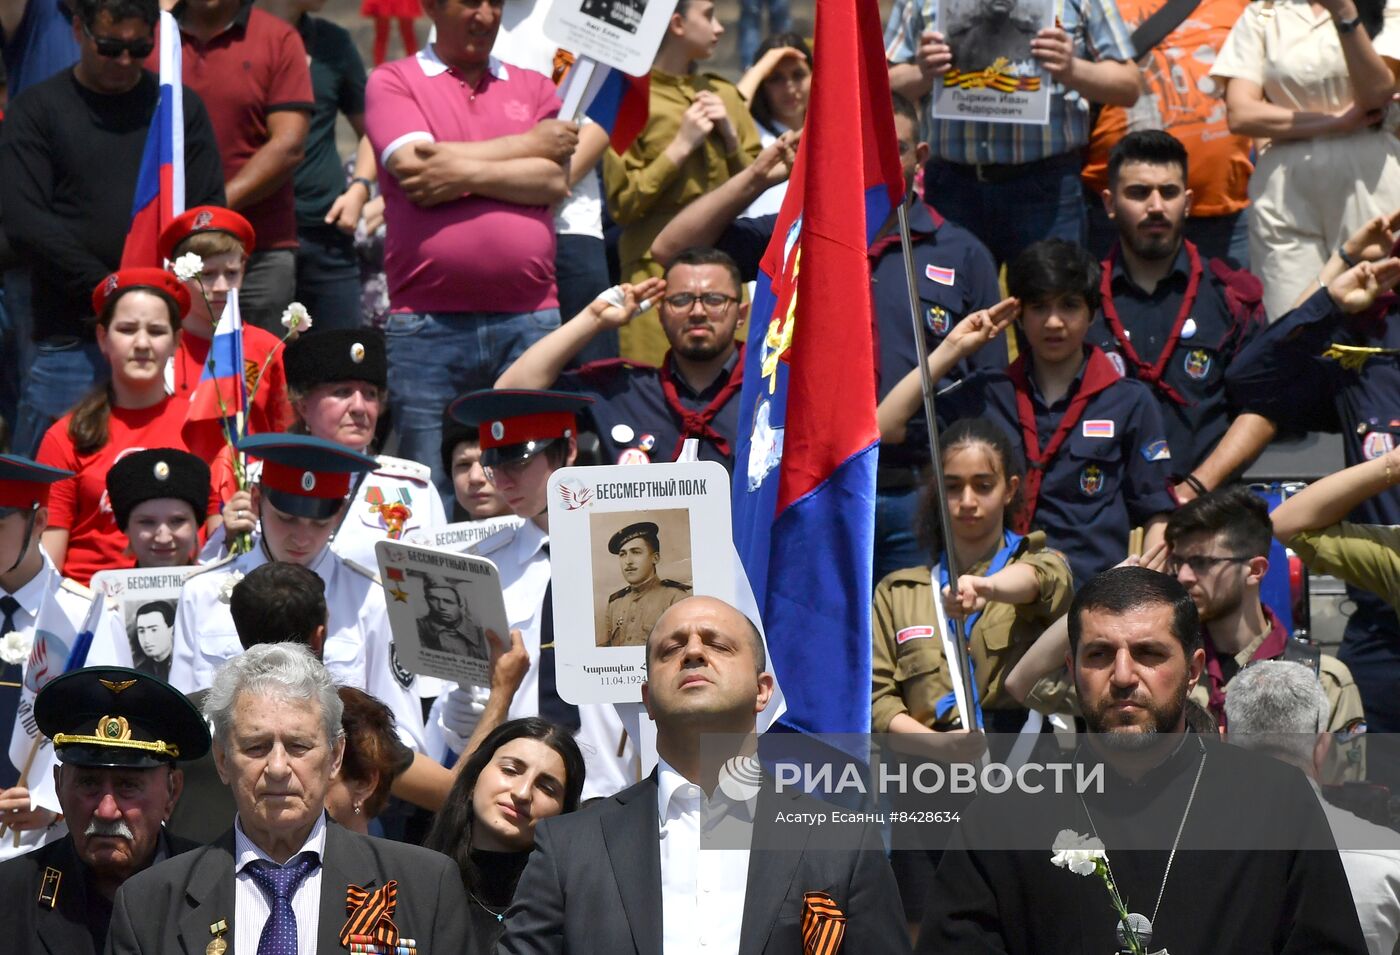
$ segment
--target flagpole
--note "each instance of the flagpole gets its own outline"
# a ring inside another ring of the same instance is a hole
[[[935,489],[944,552],[942,561],[955,597],[960,571],[957,566],[950,517],[944,480],[935,403],[935,384],[929,371],[927,357],[929,352],[919,299],[908,216],[908,201],[901,200],[897,209],[898,225],[906,275],[908,296],[923,394],[923,403],[931,453],[932,484]],[[962,690],[960,700],[970,712],[961,713],[963,728],[971,732],[979,729],[976,713],[975,694],[965,633],[965,617],[954,617],[954,648]],[[932,589],[935,619],[943,619],[945,614],[938,580],[934,580]]]

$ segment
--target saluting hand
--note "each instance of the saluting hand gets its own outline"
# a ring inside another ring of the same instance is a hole
[[[1342,249],[1350,259],[1356,262],[1367,261],[1375,262],[1389,256],[1397,241],[1397,232],[1400,232],[1400,208],[1387,215],[1376,216],[1367,222],[1342,243]]]
[[[637,315],[651,308],[665,292],[667,282],[659,277],[650,277],[637,284],[626,283],[610,288],[591,302],[588,308],[600,331],[624,327]]]
[[[1391,257],[1375,263],[1364,261],[1333,279],[1327,286],[1328,293],[1338,308],[1346,314],[1355,314],[1370,308],[1379,296],[1400,285],[1400,258]]]
[[[958,361],[969,357],[993,340],[1020,315],[1020,301],[1012,297],[1008,297],[990,308],[971,313],[956,325],[948,334],[935,352],[943,348],[952,349]]]

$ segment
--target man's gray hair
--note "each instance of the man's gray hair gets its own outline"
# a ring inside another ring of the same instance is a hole
[[[214,738],[222,744],[227,743],[232,726],[235,706],[240,693],[248,693],[285,701],[319,701],[327,741],[333,745],[343,734],[342,720],[343,706],[332,677],[306,646],[292,643],[257,644],[224,663],[215,674],[214,682],[203,703],[203,714],[213,725]]]
[[[1264,751],[1311,769],[1316,736],[1327,729],[1331,706],[1317,674],[1301,663],[1283,661],[1263,661],[1246,666],[1228,684],[1225,705],[1230,741],[1247,748]]]

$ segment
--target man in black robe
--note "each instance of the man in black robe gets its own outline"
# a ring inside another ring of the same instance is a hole
[[[1118,950],[1118,918],[1100,874],[1078,875],[1051,862],[1052,848],[1064,832],[1102,840],[1112,876],[1128,910],[1149,920],[1153,931],[1144,951],[1181,955],[1316,952],[1361,954],[1367,951],[1339,858],[1321,808],[1302,774],[1278,762],[1186,732],[1184,705],[1205,664],[1197,612],[1188,593],[1171,577],[1136,567],[1113,569],[1095,577],[1077,594],[1070,612],[1070,665],[1090,735],[1072,757],[1076,765],[1063,786],[980,797],[964,814],[936,873],[918,949],[928,953],[1104,953]]]

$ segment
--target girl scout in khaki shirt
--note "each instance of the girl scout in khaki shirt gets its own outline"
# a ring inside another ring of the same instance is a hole
[[[963,616],[969,627],[969,655],[987,732],[1017,732],[1027,713],[1002,687],[1004,677],[1050,622],[1067,612],[1073,593],[1071,572],[1062,557],[1045,547],[1044,534],[1035,531],[1023,539],[1006,528],[1007,519],[1016,507],[1024,469],[1005,434],[992,422],[980,418],[957,421],[941,437],[942,459],[957,564],[969,569],[957,582],[956,597],[940,577],[947,611]],[[955,730],[959,725],[949,675],[935,623],[932,575],[944,564],[935,487],[926,487],[919,531],[937,564],[900,570],[886,577],[875,589],[873,615],[872,731],[879,733],[914,734]],[[955,737],[948,737],[940,755],[952,759],[971,756]]]

